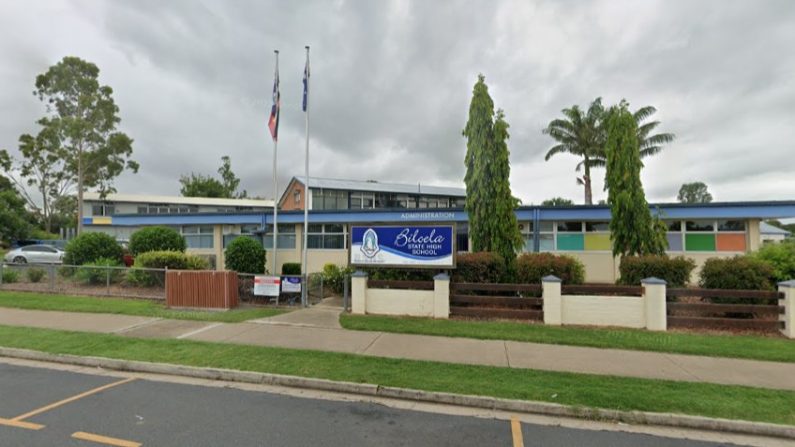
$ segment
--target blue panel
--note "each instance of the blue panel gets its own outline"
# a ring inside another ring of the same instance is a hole
[[[683,251],[682,234],[680,233],[667,233],[666,237],[668,242],[668,251]]]

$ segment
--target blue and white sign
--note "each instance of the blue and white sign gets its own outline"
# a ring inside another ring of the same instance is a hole
[[[451,268],[455,266],[454,259],[454,238],[455,234],[453,225],[439,226],[412,226],[351,226],[351,237],[350,260],[351,265],[370,266],[394,266]]]

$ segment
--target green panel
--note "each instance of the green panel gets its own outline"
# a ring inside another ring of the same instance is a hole
[[[610,251],[612,248],[609,234],[586,234],[584,246],[586,251]]]
[[[557,234],[557,251],[584,251],[584,241],[583,234]]]
[[[686,251],[715,251],[716,247],[715,234],[685,234],[685,245]]]

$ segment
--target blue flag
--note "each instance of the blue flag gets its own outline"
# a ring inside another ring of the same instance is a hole
[[[310,72],[308,54],[307,55],[307,59],[304,72],[303,83],[303,97],[302,108],[306,113],[308,102],[308,98],[309,80]]]

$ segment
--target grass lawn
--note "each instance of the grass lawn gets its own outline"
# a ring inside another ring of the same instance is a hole
[[[235,309],[227,311],[201,311],[171,310],[166,308],[162,303],[150,300],[76,296],[22,292],[10,292],[0,292],[0,307],[7,307],[23,309],[80,312],[118,314],[176,319],[228,322],[239,322],[247,320],[272,316],[287,312],[289,310],[257,307]]]
[[[85,355],[112,358],[264,372],[454,393],[551,402],[586,407],[675,413],[795,425],[795,392],[746,387],[579,374],[381,358],[349,354],[161,339],[137,339],[111,335],[4,326],[0,326],[0,345],[62,354]]]
[[[455,320],[435,320],[421,318],[349,315],[344,313],[340,318],[341,325],[346,329],[487,339],[510,340],[552,344],[662,352],[786,362],[795,362],[795,340],[768,337],[723,335],[709,335],[669,332],[654,332],[641,330],[604,328],[560,327],[523,323]]]

